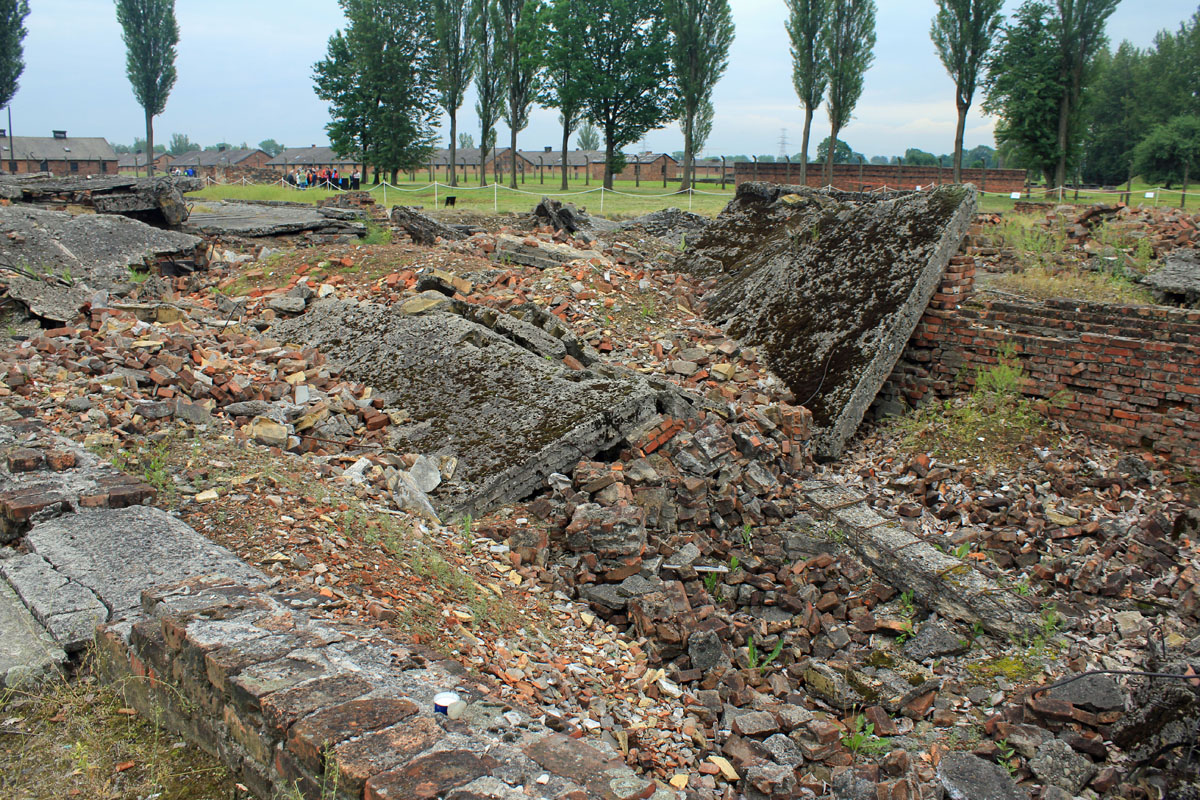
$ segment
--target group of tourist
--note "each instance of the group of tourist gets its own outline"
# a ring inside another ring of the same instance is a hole
[[[343,176],[337,168],[329,168],[315,169],[311,168],[307,170],[297,170],[285,175],[285,181],[299,189],[306,189],[312,187],[321,187],[333,189],[350,190],[356,191],[360,188],[361,178],[357,170],[349,176]]]

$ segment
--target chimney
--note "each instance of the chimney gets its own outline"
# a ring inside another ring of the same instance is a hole
[[[544,152],[548,153],[552,152],[552,146],[544,146]]]
[[[5,129],[0,128],[0,138],[8,137],[7,136],[7,130]]]
[[[227,148],[226,147],[225,145],[220,145],[219,148],[219,152],[225,152]]]
[[[67,131],[63,130],[53,130],[52,133],[54,139],[58,139],[62,140],[67,138]]]

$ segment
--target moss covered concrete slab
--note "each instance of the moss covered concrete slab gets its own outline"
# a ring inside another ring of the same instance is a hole
[[[977,207],[977,194],[972,186],[943,186],[928,192],[890,195],[882,199],[760,183],[744,183],[736,197],[683,258],[685,268],[717,278],[716,287],[705,296],[708,316],[726,327],[730,334],[763,349],[768,366],[814,414],[817,455],[828,458],[838,457],[893,368],[932,297],[951,258],[957,253]]]
[[[312,307],[306,314],[271,328],[270,335],[279,341],[315,346],[356,380],[371,385],[383,398],[387,408],[406,412],[413,422],[395,427],[391,443],[394,451],[457,459],[454,471],[430,496],[439,513],[485,513],[496,505],[521,498],[545,486],[550,473],[568,471],[578,462],[612,446],[656,412],[656,392],[634,373],[607,369],[600,365],[574,371],[564,364],[562,342],[528,322],[491,312],[474,321],[450,310],[408,315],[403,308],[328,299]],[[452,307],[469,314],[471,308],[455,303]]]

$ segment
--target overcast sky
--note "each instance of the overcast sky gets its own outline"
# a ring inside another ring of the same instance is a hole
[[[164,114],[155,120],[156,141],[166,143],[171,133],[181,132],[204,144],[222,141],[256,143],[269,137],[292,147],[326,143],[327,107],[312,93],[312,65],[323,56],[329,36],[345,22],[335,0],[177,0],[177,15],[181,29],[177,83]],[[27,23],[26,68],[12,106],[14,132],[19,135],[49,135],[52,129],[67,129],[71,135],[103,136],[116,143],[129,143],[144,132],[144,120],[124,74],[124,49],[111,0],[35,0]],[[934,0],[879,0],[875,64],[866,75],[864,94],[842,136],[855,150],[869,155],[902,153],[909,146],[941,154],[952,150],[955,119],[953,88],[927,38]],[[705,152],[712,154],[778,154],[784,129],[789,153],[799,152],[803,115],[792,87],[783,0],[732,0],[736,31],[728,72],[715,91],[715,127]],[[1125,0],[1109,21],[1109,38],[1148,47],[1158,29],[1174,28],[1198,10],[1196,0]],[[517,144],[526,150],[562,142],[554,110],[536,110]],[[966,145],[992,144],[992,121],[978,112],[979,97],[968,121]],[[646,149],[671,152],[682,148],[682,137],[674,126],[647,134]],[[459,130],[479,135],[470,94],[459,116]],[[814,143],[828,135],[825,115],[814,117]],[[1011,13],[1020,2],[1009,0],[1005,10]],[[508,142],[508,131],[501,126],[500,142]]]

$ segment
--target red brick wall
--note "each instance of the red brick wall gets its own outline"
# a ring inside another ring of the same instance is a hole
[[[109,161],[83,161],[71,162],[61,160],[45,162],[49,172],[56,176],[75,176],[108,175],[116,176],[118,172],[118,164],[117,160]],[[35,160],[16,160],[17,169],[15,174],[28,174],[42,172],[42,162]],[[9,160],[0,160],[0,169],[8,170],[10,164]],[[77,171],[71,171],[71,163],[78,164]]]
[[[996,364],[1001,346],[1012,345],[1026,373],[1024,395],[1045,400],[1060,394],[1061,404],[1050,403],[1046,412],[1096,436],[1121,445],[1149,447],[1184,464],[1200,467],[1200,311],[1153,306],[1120,306],[1062,300],[1039,303],[1019,301],[968,301],[974,285],[975,261],[969,255],[954,258],[944,280],[880,396],[883,402],[902,398],[910,405],[953,393],[957,385],[972,386],[977,369]]]
[[[832,182],[835,188],[848,191],[871,190],[886,187],[894,189],[913,189],[917,186],[927,187],[932,184],[952,183],[953,174],[950,168],[879,165],[865,165],[859,165],[834,165]],[[739,162],[734,167],[736,183],[755,180],[784,184],[799,184],[800,164]],[[964,169],[962,177],[964,183],[972,183],[984,191],[995,192],[1014,192],[1024,190],[1026,170]],[[816,187],[825,186],[821,165],[809,165],[806,185]]]

